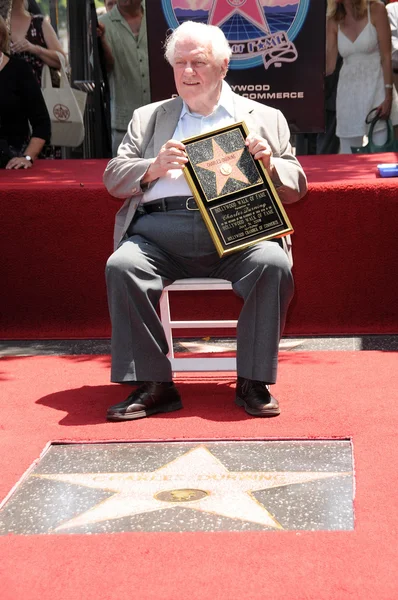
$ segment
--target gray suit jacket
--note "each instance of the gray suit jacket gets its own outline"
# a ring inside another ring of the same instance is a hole
[[[140,181],[165,142],[172,138],[182,109],[182,100],[178,97],[173,99],[150,104],[137,109],[134,113],[123,141],[118,150],[118,155],[109,162],[104,174],[104,183],[111,195],[126,200],[116,216],[114,236],[115,249],[125,235],[143,195]],[[272,150],[274,163],[278,176],[273,181],[282,202],[287,204],[298,201],[307,191],[306,178],[301,166],[293,154],[290,142],[290,133],[286,120],[280,111],[234,94],[235,117],[237,122],[244,121],[250,132],[257,133],[267,140]],[[283,238],[285,249],[290,255],[290,239]]]

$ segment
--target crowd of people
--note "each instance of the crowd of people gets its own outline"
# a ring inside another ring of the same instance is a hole
[[[325,89],[325,132],[318,134],[301,134],[296,137],[297,154],[317,154],[352,153],[351,146],[359,147],[365,143],[370,123],[366,117],[373,110],[371,117],[376,117],[376,112],[380,119],[375,127],[374,142],[379,145],[386,139],[386,127],[382,120],[389,118],[396,126],[398,80],[397,67],[398,29],[398,0],[327,0],[327,39]]]
[[[386,9],[383,3],[377,0],[328,0],[327,29],[326,76],[334,72],[338,55],[342,56],[342,65],[338,76],[336,106],[336,134],[340,141],[340,153],[347,154],[351,153],[351,148],[363,146],[364,136],[369,132],[369,115],[373,112],[379,119],[374,128],[374,142],[381,147],[386,138],[386,127],[382,120],[390,119],[394,126],[398,125],[398,97],[393,82],[392,55],[392,34]]]

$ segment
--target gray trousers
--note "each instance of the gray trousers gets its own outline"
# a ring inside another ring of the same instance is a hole
[[[112,340],[111,345],[112,359],[111,380],[115,382],[152,381],[172,381],[171,365],[167,357],[168,347],[161,322],[156,311],[163,288],[177,279],[192,277],[210,277],[226,279],[232,282],[233,289],[244,301],[238,320],[237,333],[237,372],[239,376],[274,384],[276,380],[279,342],[284,327],[287,310],[294,291],[294,285],[288,258],[278,241],[260,242],[251,247],[220,259],[199,211],[175,210],[164,213],[154,213],[136,216],[129,228],[129,236],[109,258],[106,268],[108,298],[112,327]]]

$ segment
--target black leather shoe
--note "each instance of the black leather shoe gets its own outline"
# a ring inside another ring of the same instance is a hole
[[[261,417],[270,417],[279,415],[280,411],[278,401],[271,395],[264,382],[247,379],[242,377],[238,377],[236,389],[236,397],[235,402],[238,406],[243,407],[248,414]]]
[[[130,420],[142,418],[158,413],[162,413],[171,412],[182,408],[182,404],[180,395],[173,382],[169,383],[157,382],[146,382],[136,389],[128,396],[126,400],[109,408],[107,412],[107,420],[113,421]]]

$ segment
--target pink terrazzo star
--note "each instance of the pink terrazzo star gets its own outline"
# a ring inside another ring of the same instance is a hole
[[[216,0],[213,4],[209,17],[208,23],[211,25],[220,26],[232,16],[237,13],[248,20],[254,25],[269,34],[270,30],[265,18],[264,12],[258,0]]]
[[[227,181],[231,178],[246,183],[250,183],[248,179],[238,167],[237,164],[241,157],[244,150],[244,148],[234,151],[230,153],[226,153],[217,143],[214,139],[212,139],[213,153],[213,159],[198,163],[196,166],[213,172],[216,177],[216,181],[217,195],[219,196]]]

